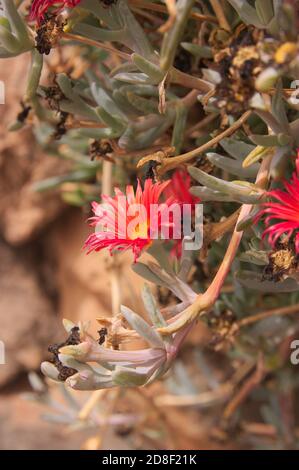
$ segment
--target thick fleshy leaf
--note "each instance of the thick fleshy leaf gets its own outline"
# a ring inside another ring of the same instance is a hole
[[[211,190],[226,194],[230,196],[232,200],[245,200],[249,203],[255,203],[259,202],[261,198],[261,194],[258,188],[239,183],[237,184],[233,182],[228,182],[210,175],[195,167],[189,167],[188,170],[191,176],[197,181]],[[192,194],[194,194],[193,187],[192,190]]]
[[[291,141],[291,137],[290,136],[286,134],[280,133],[281,134],[273,135],[251,135],[250,137],[253,142],[257,145],[265,147],[282,146],[288,145]]]
[[[204,58],[209,59],[213,58],[213,53],[211,48],[207,46],[203,46],[196,44],[186,42],[182,42],[181,45],[183,48],[193,55],[198,58]]]
[[[44,375],[55,381],[59,381],[59,373],[55,366],[52,363],[48,362],[43,362],[41,365],[41,371],[43,374]]]
[[[121,306],[121,312],[122,314],[133,329],[151,345],[154,347],[164,349],[165,347],[164,343],[160,335],[151,327],[138,315],[130,309],[124,306]]]
[[[299,285],[295,279],[289,278],[283,281],[279,282],[270,281],[264,280],[262,274],[257,273],[250,271],[241,271],[236,274],[236,278],[244,287],[255,290],[261,292],[272,293],[295,292],[299,290]]]
[[[161,51],[160,65],[164,73],[167,73],[170,68],[173,64],[178,46],[184,33],[189,17],[192,8],[194,4],[195,0],[178,0],[176,3],[176,15],[175,20],[169,30],[164,36]]]
[[[250,250],[243,253],[239,256],[239,260],[243,262],[251,263],[256,265],[263,266],[267,265],[269,262],[269,258],[267,253],[262,251],[252,250]]]
[[[147,381],[148,380],[148,376],[145,372],[144,374],[140,373],[133,369],[117,366],[113,372],[112,375],[112,379],[115,385],[127,387],[133,387],[140,386],[144,385]]]
[[[243,160],[255,147],[251,144],[249,144],[240,140],[237,140],[233,138],[225,138],[227,139],[223,139],[220,143],[221,147],[231,156],[237,160]]]
[[[164,319],[163,315],[162,315],[154,297],[148,285],[149,284],[145,284],[142,292],[142,296],[143,302],[151,320],[151,321],[156,328],[163,327],[161,326],[166,326],[166,322]]]
[[[255,6],[257,14],[260,20],[264,25],[268,25],[269,21],[270,22],[274,15],[273,2],[272,0],[255,0]]]
[[[236,175],[243,178],[251,178],[255,177],[259,168],[259,165],[255,165],[250,168],[245,168],[243,162],[243,167],[241,161],[235,160],[231,158],[225,157],[215,153],[208,153],[207,156],[208,160],[215,166],[233,175]]]
[[[140,276],[148,281],[160,286],[168,287],[168,284],[160,277],[155,273],[145,264],[141,262],[137,262],[133,265],[132,266],[132,270]]]
[[[228,0],[231,5],[233,6],[244,22],[248,24],[248,25],[252,24],[258,28],[263,28],[264,24],[260,21],[259,17],[255,9],[250,5],[248,1],[244,0]]]

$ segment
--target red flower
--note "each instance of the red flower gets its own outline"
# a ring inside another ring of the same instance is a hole
[[[262,205],[264,208],[259,212],[256,218],[258,220],[266,214],[265,223],[268,227],[263,234],[263,238],[268,237],[268,240],[271,246],[274,247],[279,238],[284,234],[290,238],[292,234],[299,229],[299,149],[296,164],[296,169],[293,174],[290,182],[284,180],[284,190],[276,189],[268,192],[268,195],[278,202],[268,202]],[[296,252],[299,253],[299,232],[297,232],[295,236],[295,244]],[[270,225],[273,221],[277,221],[274,224]]]
[[[153,183],[151,179],[146,179],[143,191],[139,182],[135,193],[132,186],[127,186],[126,190],[126,194],[116,188],[114,197],[102,195],[103,204],[99,204],[96,202],[92,202],[92,208],[95,215],[91,219],[91,226],[97,227],[95,233],[91,234],[84,244],[89,253],[93,251],[99,251],[105,248],[121,251],[132,249],[136,261],[143,250],[151,245],[153,239],[158,238],[158,234],[164,229],[168,229],[171,238],[174,232],[173,223],[167,216],[167,213],[172,204],[178,203],[173,196],[169,196],[163,204],[158,203],[163,192],[170,183],[170,181],[159,183]],[[153,211],[151,209],[154,204],[158,210]]]
[[[33,0],[30,13],[30,18],[31,20],[35,20],[39,22],[43,19],[45,14],[49,8],[53,6],[57,6],[57,10],[55,11],[59,11],[65,7],[73,8],[79,4],[81,0]]]

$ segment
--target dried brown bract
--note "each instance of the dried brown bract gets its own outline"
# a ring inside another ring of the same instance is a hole
[[[49,106],[52,110],[60,111],[60,101],[64,99],[65,99],[65,97],[63,93],[59,87],[55,82],[54,85],[44,89],[45,97],[46,100]]]
[[[64,382],[65,380],[78,372],[76,369],[70,368],[63,365],[59,358],[59,352],[60,348],[65,347],[63,346],[77,345],[81,343],[79,328],[75,326],[71,331],[71,332],[68,338],[65,342],[57,344],[51,345],[49,346],[48,351],[53,354],[52,362],[58,370],[59,372],[58,380]]]
[[[94,140],[91,144],[89,148],[89,154],[91,158],[92,161],[103,159],[103,160],[111,162],[114,162],[114,160],[110,155],[113,151],[113,149],[111,144],[108,139],[103,139],[101,140]]]
[[[98,343],[99,345],[103,345],[105,343],[106,337],[108,334],[108,330],[105,326],[104,328],[102,328],[98,331],[99,337]]]
[[[291,243],[289,245],[281,243],[277,250],[273,251],[269,256],[269,264],[265,267],[263,275],[263,279],[265,280],[277,282],[281,281],[286,275],[290,275],[296,272],[298,268],[298,263],[299,261],[294,248]]]
[[[154,161],[150,161],[148,164],[145,174],[144,179],[150,179],[154,182],[157,182],[158,180],[158,176],[156,170],[158,166],[158,162]]]
[[[225,110],[227,114],[239,115],[248,109],[250,100],[255,92],[255,79],[262,70],[261,51],[260,43],[264,41],[264,35],[263,31],[258,30],[253,27],[246,27],[242,24],[231,38],[228,36],[227,42],[222,43],[222,48],[217,41],[217,35],[212,38],[214,58],[217,65],[216,69],[220,74],[222,78],[221,82],[217,87],[215,95],[217,100],[217,105]]]
[[[27,119],[32,108],[30,105],[26,105],[23,101],[20,102],[22,109],[18,115],[17,116],[17,121],[20,123],[24,123]]]
[[[57,125],[56,126],[55,131],[53,136],[55,140],[59,140],[66,134],[67,130],[66,124],[69,116],[69,113],[65,112],[60,112],[59,115],[59,121]]]

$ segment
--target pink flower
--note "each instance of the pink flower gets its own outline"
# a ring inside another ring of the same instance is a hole
[[[107,247],[111,252],[114,250],[123,251],[131,248],[134,254],[135,260],[140,256],[142,251],[150,246],[153,239],[158,238],[158,234],[164,229],[168,230],[170,238],[174,232],[174,223],[169,220],[169,210],[172,205],[179,202],[170,194],[163,203],[159,203],[160,197],[171,182],[153,183],[151,179],[146,179],[143,191],[139,182],[135,193],[132,186],[127,186],[125,194],[116,187],[114,197],[102,195],[102,205],[95,202],[92,203],[92,208],[95,215],[90,219],[92,227],[96,227],[95,232],[89,236],[85,243],[85,247],[89,253],[93,251],[99,251]],[[154,204],[156,209],[152,210]]]
[[[290,182],[286,181],[283,182],[284,190],[276,189],[268,192],[268,195],[278,202],[268,202],[263,204],[263,208],[257,215],[256,220],[259,220],[262,216],[266,215],[265,219],[266,229],[263,234],[263,238],[268,237],[268,241],[273,248],[280,237],[284,234],[289,238],[299,229],[299,149],[296,164],[296,170],[294,171]],[[295,244],[296,252],[299,253],[299,232],[296,232],[295,237]],[[273,220],[276,222],[272,224]]]
[[[35,20],[39,22],[43,19],[45,14],[49,8],[53,6],[57,6],[57,10],[55,11],[59,11],[62,9],[66,7],[73,8],[79,4],[81,0],[33,0],[30,13],[30,18],[31,20]]]

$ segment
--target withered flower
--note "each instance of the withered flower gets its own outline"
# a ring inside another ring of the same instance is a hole
[[[54,15],[45,14],[41,22],[38,27],[36,34],[36,47],[38,51],[42,54],[49,55],[51,51],[57,44],[63,33],[63,30],[66,24],[61,18]]]
[[[299,262],[298,255],[296,255],[293,243],[289,243],[286,239],[285,243],[281,242],[276,250],[275,250],[269,254],[269,264],[265,267],[263,275],[263,279],[270,281],[278,282],[284,279],[284,277],[292,276],[298,269]]]
[[[89,154],[91,158],[92,161],[98,160],[102,159],[106,161],[114,162],[114,160],[109,154],[113,152],[113,149],[111,144],[108,139],[103,139],[101,140],[94,140],[90,145],[89,150]]]
[[[264,35],[263,31],[258,30],[251,26],[241,25],[232,36],[229,36],[226,44],[222,44],[220,48],[217,43],[213,43],[214,60],[216,64],[216,71],[220,74],[221,82],[217,85],[215,94],[217,106],[224,110],[227,114],[240,115],[248,109],[250,100],[253,96],[255,92],[255,79],[262,70],[261,45],[264,41]]]

